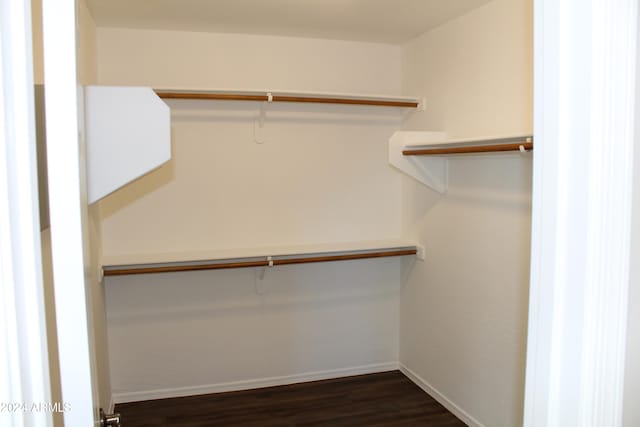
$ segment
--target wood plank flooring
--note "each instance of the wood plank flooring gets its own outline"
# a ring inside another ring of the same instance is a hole
[[[464,427],[463,423],[398,371],[389,372],[243,391],[120,404],[116,406],[116,412],[121,413],[122,427],[230,427],[234,426],[253,427],[309,427],[313,426],[340,427],[403,427],[414,426],[437,427]]]

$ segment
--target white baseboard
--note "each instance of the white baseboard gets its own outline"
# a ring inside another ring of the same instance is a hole
[[[399,364],[399,370],[403,373],[413,382],[447,409],[470,427],[484,427],[484,425],[474,418],[432,386],[417,374],[403,364]]]
[[[113,393],[112,400],[116,403],[123,403],[139,401],[207,394],[261,388],[328,379],[388,371],[399,370],[399,362],[389,362],[346,368],[290,375],[232,382],[204,385],[131,392],[121,392]]]

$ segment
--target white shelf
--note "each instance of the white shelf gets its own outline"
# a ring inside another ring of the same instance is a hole
[[[475,138],[457,139],[448,138],[445,132],[409,131],[398,131],[389,139],[389,163],[393,166],[431,188],[441,193],[446,193],[448,182],[448,156],[452,155],[522,150],[532,142],[532,135],[505,135]]]
[[[156,88],[156,92],[161,98],[168,99],[226,100],[268,102],[294,102],[323,103],[379,106],[409,108],[421,108],[425,105],[422,100],[414,97],[382,95],[372,94],[340,93],[316,92],[283,90],[229,89],[214,89],[210,90],[192,89],[164,89]]]
[[[409,134],[407,133],[415,134],[405,139],[405,147],[417,148],[424,147],[438,147],[473,146],[495,144],[504,144],[520,142],[527,140],[532,140],[531,134],[513,135],[498,135],[468,138],[457,138],[449,139],[444,132],[423,132],[397,132],[395,133]]]
[[[269,260],[274,265],[361,259],[410,255],[415,255],[422,260],[424,251],[414,243],[402,241],[369,241],[345,243],[290,246],[220,250],[205,252],[190,252],[107,257],[103,261],[103,271],[106,276],[115,275],[138,274],[180,271],[269,266]]]
[[[126,87],[88,86],[84,89],[85,97],[85,110],[88,184],[88,202],[93,203],[123,186],[167,162],[171,157],[170,109],[149,87]]]

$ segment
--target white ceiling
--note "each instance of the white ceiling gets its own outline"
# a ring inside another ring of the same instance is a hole
[[[144,28],[213,32],[241,33],[352,40],[389,43],[401,43],[484,4],[491,0],[88,0],[89,7],[98,26],[109,27]]]

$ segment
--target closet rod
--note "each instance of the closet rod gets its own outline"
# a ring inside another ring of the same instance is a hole
[[[156,94],[163,99],[177,99],[200,100],[223,100],[246,101],[268,101],[268,95],[252,94],[217,93],[191,92],[165,92],[155,90]]]
[[[402,154],[406,156],[427,155],[460,154],[497,152],[515,151],[519,151],[521,146],[526,150],[533,150],[533,142],[523,142],[521,143],[486,145],[456,147],[435,148],[415,149],[402,150]]]
[[[257,267],[269,267],[270,261],[265,257],[256,260],[257,256],[244,259],[240,258],[226,261],[214,261],[216,260],[197,262],[181,263],[162,263],[139,265],[105,266],[103,269],[104,276],[110,276],[157,273],[238,268]],[[282,256],[282,258],[276,258],[271,260],[271,265],[284,265],[353,260],[411,255],[417,255],[417,248],[402,248],[398,249],[388,249],[377,251],[368,251],[359,253],[331,255],[311,254],[308,256]]]
[[[381,99],[366,99],[335,97],[305,96],[281,95],[271,95],[271,102],[286,102],[309,103],[360,105],[415,108],[420,104],[416,101],[397,101]],[[166,99],[216,100],[258,101],[269,102],[269,94],[251,94],[221,93],[191,92],[173,92],[156,90],[156,94],[161,98]]]
[[[273,95],[273,101],[278,102],[288,102],[311,103],[343,104],[354,105],[386,106],[393,107],[399,107],[418,108],[418,102],[412,101],[392,101],[384,100],[340,98],[334,97],[329,98],[319,97],[284,96],[278,95]]]

